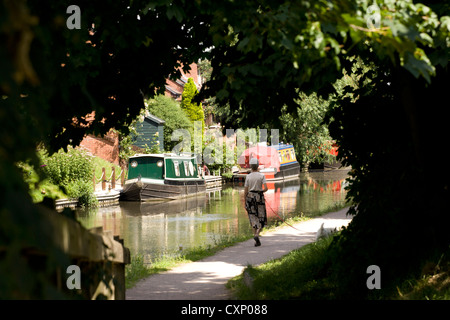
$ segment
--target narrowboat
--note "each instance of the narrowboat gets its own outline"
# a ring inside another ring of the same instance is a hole
[[[233,181],[238,181],[245,180],[246,175],[251,171],[249,163],[251,158],[257,158],[259,161],[259,171],[265,175],[267,181],[280,181],[298,178],[300,173],[300,165],[296,159],[295,151],[293,145],[285,144],[280,144],[272,146],[265,146],[259,145],[246,149],[239,158],[238,163],[241,168],[239,172],[233,175]]]
[[[204,177],[202,177],[197,164],[197,160],[195,155],[172,154],[139,154],[128,158],[128,178],[125,182],[121,193],[120,200],[125,201],[151,201],[172,200],[184,198],[198,194],[204,194],[206,190]]]

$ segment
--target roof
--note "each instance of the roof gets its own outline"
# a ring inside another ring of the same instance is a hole
[[[185,158],[187,159],[196,158],[195,155],[189,154],[185,154],[165,153],[161,153],[159,154],[136,154],[132,156],[129,157],[129,159],[136,158],[148,157],[152,158]]]
[[[165,122],[165,121],[153,115],[149,114],[148,114],[144,117],[152,121],[157,123],[158,124],[164,124]]]
[[[271,146],[269,146],[277,150],[281,150],[289,148],[293,148],[293,145],[287,144],[280,144]]]

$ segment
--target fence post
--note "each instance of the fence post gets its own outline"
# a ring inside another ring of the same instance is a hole
[[[123,188],[124,183],[125,179],[125,170],[126,169],[122,168],[121,177],[121,187]]]
[[[102,191],[106,189],[106,174],[104,166],[102,169]]]
[[[114,189],[115,189],[115,168],[116,167],[112,166],[112,171],[111,184],[111,188]]]
[[[93,171],[93,181],[94,193],[96,190],[96,183],[95,168]]]

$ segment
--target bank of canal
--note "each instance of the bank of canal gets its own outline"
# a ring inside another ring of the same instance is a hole
[[[146,262],[162,256],[174,254],[180,250],[186,250],[202,246],[213,246],[224,239],[237,237],[251,234],[243,199],[243,185],[223,185],[221,190],[212,191],[202,196],[156,204],[152,203],[122,202],[118,205],[77,211],[77,218],[85,227],[89,228],[102,226],[104,230],[109,230],[124,239],[125,246],[129,248],[132,255],[143,255]],[[341,206],[345,203],[347,170],[337,170],[333,171],[302,174],[300,179],[276,183],[269,183],[269,190],[266,194],[266,200],[269,225],[279,222],[278,215],[284,219],[300,215],[311,216],[337,206]]]

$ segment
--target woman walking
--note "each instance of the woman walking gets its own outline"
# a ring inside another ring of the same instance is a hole
[[[250,223],[253,229],[254,238],[255,242],[255,246],[260,246],[259,234],[267,222],[266,208],[265,205],[264,192],[268,191],[266,180],[264,175],[258,171],[259,163],[257,158],[251,158],[250,163],[252,171],[246,178],[244,186],[245,186],[245,207],[247,211]]]

